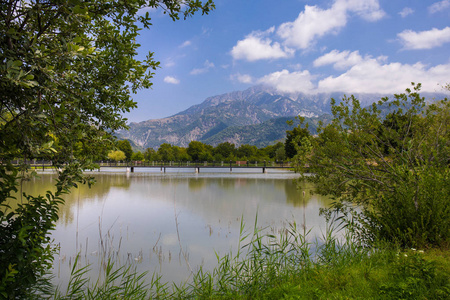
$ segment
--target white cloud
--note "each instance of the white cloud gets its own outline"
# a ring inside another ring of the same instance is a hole
[[[379,60],[371,58],[365,58],[365,59],[344,73],[336,77],[330,76],[318,82],[317,90],[321,92],[329,92],[340,91],[350,93],[399,93],[409,86],[411,82],[421,82],[423,87],[422,91],[434,92],[438,84],[445,84],[448,80],[448,75],[450,72],[450,64],[428,67],[421,63],[417,63],[413,65],[407,64],[395,63],[383,64]]]
[[[286,47],[282,48],[280,44],[276,42],[272,42],[272,39],[264,37],[274,32],[274,27],[271,27],[270,29],[264,32],[253,32],[247,36],[245,39],[238,41],[236,45],[231,49],[231,54],[234,59],[242,59],[252,61],[271,59],[287,58],[292,56],[294,54],[294,50]]]
[[[377,21],[385,15],[384,11],[380,9],[378,0],[368,0],[364,1],[356,0],[336,0],[329,9],[322,9],[316,6],[310,6],[306,5],[304,11],[301,12],[295,21],[282,24],[278,29],[277,33],[284,41],[287,46],[295,47],[299,49],[306,49],[313,45],[317,39],[327,34],[337,34],[340,29],[346,25],[349,17],[349,13],[354,13],[368,21]]]
[[[182,44],[178,47],[180,48],[183,48],[191,45],[192,43],[192,42],[188,40],[186,41]]]
[[[284,70],[277,72],[272,73],[265,76],[259,79],[258,82],[264,84],[271,86],[275,88],[280,92],[295,93],[301,92],[305,93],[309,93],[314,92],[314,86],[312,82],[313,76],[306,70],[304,71],[290,72],[284,69]]]
[[[296,47],[301,49],[305,49],[312,45],[316,38],[319,38],[328,33],[336,33],[338,29],[345,26],[347,20],[345,11],[331,9],[323,10],[315,6],[310,6],[306,5],[304,11],[300,13],[297,19],[293,22],[288,22],[281,25],[276,33],[284,40],[287,45]]]
[[[164,82],[172,84],[178,84],[181,82],[176,78],[171,76],[167,76],[164,78]]]
[[[315,61],[314,65],[321,66],[330,64],[336,66],[342,63],[342,69],[345,65],[348,69],[335,76],[330,76],[317,80],[318,76],[306,70],[295,72],[290,72],[287,70],[271,73],[261,78],[256,82],[269,85],[282,92],[288,92],[293,93],[300,92],[312,94],[326,92],[365,93],[377,93],[390,94],[403,92],[406,88],[410,87],[411,82],[422,83],[422,91],[427,92],[443,91],[438,87],[448,83],[448,74],[450,74],[450,63],[433,66],[428,66],[420,62],[413,64],[403,64],[398,62],[386,63],[387,57],[380,57],[374,58],[368,55],[363,56],[356,52],[345,51],[339,52],[335,50],[320,57]]]
[[[348,50],[340,52],[338,50],[334,50],[316,59],[313,63],[314,67],[318,67],[332,64],[335,69],[340,70],[346,69],[355,65],[363,61],[363,59],[358,51],[349,52]]]
[[[430,30],[426,31],[417,32],[410,30],[406,30],[402,32],[397,35],[400,39],[403,44],[405,49],[429,49],[433,48],[438,47],[446,43],[450,42],[450,27],[446,27],[441,30],[434,28]]]
[[[402,11],[399,12],[399,15],[403,18],[408,17],[406,16],[410,15],[414,13],[414,10],[413,9],[409,7],[405,7]]]
[[[436,13],[446,9],[450,7],[450,0],[442,0],[444,1],[437,2],[428,7],[429,14],[430,13]]]
[[[337,0],[335,4],[341,5],[345,9],[346,9],[350,12],[356,13],[359,16],[366,20],[371,22],[379,20],[385,16],[385,12],[381,9],[378,0],[363,0],[365,1],[357,0]]]
[[[208,72],[210,69],[215,67],[215,65],[207,60],[204,63],[203,68],[197,68],[193,69],[190,73],[192,75],[196,75]]]
[[[242,83],[244,83],[248,84],[253,83],[253,79],[250,75],[246,74],[242,74],[238,73],[233,75],[230,76],[230,77],[232,80],[236,80]]]
[[[380,8],[378,0],[335,0],[330,8],[324,9],[317,6],[313,6],[305,5],[305,9],[298,15],[297,19],[292,22],[287,22],[280,25],[276,32],[277,36],[283,40],[282,44],[273,40],[270,36],[275,32],[275,27],[272,27],[268,30],[264,32],[256,31],[251,33],[242,40],[238,41],[236,45],[232,48],[231,53],[234,59],[244,59],[250,61],[254,61],[268,59],[288,58],[293,56],[296,49],[306,49],[312,46],[318,38],[328,34],[337,34],[341,28],[345,27],[350,16],[354,14],[368,21],[376,21],[382,18],[386,14]]]
[[[319,67],[327,65],[333,65],[333,68],[337,70],[345,70],[359,64],[372,58],[371,56],[367,55],[363,57],[359,53],[359,51],[355,51],[351,52],[347,50],[341,52],[337,50],[334,50],[316,59],[313,63],[314,67]],[[382,62],[388,59],[384,56],[379,56],[375,60]]]

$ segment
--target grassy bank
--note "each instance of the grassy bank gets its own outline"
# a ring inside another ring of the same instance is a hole
[[[116,268],[110,260],[105,266],[104,278],[94,282],[84,276],[86,269],[75,269],[66,296],[56,293],[53,297],[57,299],[110,299],[114,298],[129,299],[450,299],[450,252],[446,249],[411,249],[400,251],[391,246],[368,249],[359,244],[348,235],[334,234],[331,229],[319,240],[308,242],[308,233],[298,231],[294,223],[279,236],[275,236],[259,231],[255,228],[251,234],[246,234],[241,226],[241,238],[238,252],[218,257],[218,266],[211,272],[199,270],[193,274],[188,284],[163,284],[160,278],[155,276],[149,281],[150,275],[136,274],[131,267]]]
[[[450,256],[448,251],[438,250],[433,250],[421,252],[411,250],[400,253],[392,250],[381,250],[371,255],[347,262],[341,258],[337,258],[337,263],[318,265],[302,273],[289,276],[258,294],[255,298],[268,299],[450,299],[450,286],[449,282],[450,270]],[[238,295],[242,299],[254,298],[247,295]]]

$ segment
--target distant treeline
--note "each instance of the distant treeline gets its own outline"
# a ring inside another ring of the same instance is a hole
[[[233,161],[252,161],[275,160],[284,161],[286,158],[285,144],[281,142],[262,148],[250,145],[241,145],[237,147],[233,144],[228,142],[220,143],[216,147],[197,141],[193,141],[189,143],[188,147],[182,147],[176,146],[166,143],[162,143],[158,149],[148,148],[143,152],[139,151],[133,152],[132,148],[128,140],[120,140],[117,145],[118,150],[108,152],[108,159],[113,160],[142,161]]]
[[[99,157],[101,160],[106,159],[118,161],[239,161],[262,161],[266,160],[279,161],[284,161],[292,158],[296,153],[295,141],[299,141],[301,137],[308,136],[309,132],[305,129],[295,128],[287,132],[285,142],[279,142],[275,144],[260,148],[253,145],[244,144],[237,147],[235,144],[228,142],[219,143],[216,147],[197,141],[191,141],[187,147],[176,146],[166,143],[161,144],[158,149],[148,148],[143,152],[140,151],[134,152],[130,143],[128,140],[123,140],[117,141],[116,150],[112,150],[107,153],[105,157]]]

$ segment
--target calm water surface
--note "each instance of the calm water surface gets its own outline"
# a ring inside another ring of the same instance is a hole
[[[66,204],[60,208],[60,218],[52,235],[54,243],[61,247],[54,261],[55,283],[65,285],[76,255],[80,252],[80,265],[91,264],[91,277],[100,273],[100,262],[105,253],[113,256],[120,265],[132,261],[139,271],[162,274],[162,280],[179,282],[189,280],[190,270],[196,271],[200,266],[209,271],[217,264],[216,253],[222,255],[237,250],[241,221],[245,222],[247,231],[252,232],[256,216],[258,226],[275,233],[294,221],[299,225],[311,230],[310,238],[321,234],[325,227],[324,219],[319,216],[319,208],[329,205],[329,199],[309,194],[310,186],[298,186],[293,182],[297,175],[288,171],[269,170],[265,175],[259,170],[238,170],[218,172],[203,170],[198,174],[188,169],[172,169],[165,174],[156,169],[137,169],[135,173],[127,173],[122,169],[109,168],[92,174],[98,182],[90,189],[83,185],[66,197]],[[34,179],[24,184],[24,190],[34,194],[53,189],[56,174],[39,174],[40,178]]]

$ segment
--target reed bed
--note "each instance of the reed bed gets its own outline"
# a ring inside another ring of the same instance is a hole
[[[217,266],[211,272],[200,267],[192,273],[190,278],[180,283],[166,283],[158,274],[137,273],[133,261],[119,267],[110,252],[105,252],[103,274],[96,279],[87,277],[89,266],[79,267],[76,260],[73,265],[71,279],[64,294],[59,288],[49,298],[60,299],[353,299],[357,298],[372,299],[446,299],[450,296],[450,257],[447,250],[420,250],[412,249],[400,251],[395,248],[384,246],[369,249],[360,243],[347,232],[338,231],[330,225],[320,238],[311,240],[305,228],[298,228],[296,223],[291,223],[276,235],[266,228],[260,230],[255,223],[253,230],[246,231],[245,225],[241,220],[239,245],[235,253],[231,252],[222,256],[217,255]]]

